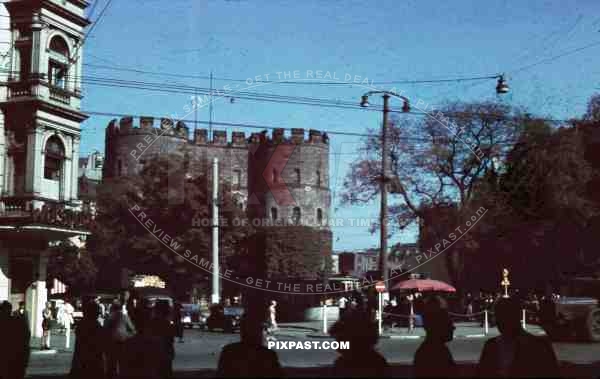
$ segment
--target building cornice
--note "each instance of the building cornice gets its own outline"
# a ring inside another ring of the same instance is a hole
[[[47,9],[65,19],[78,25],[83,28],[92,23],[89,20],[76,14],[61,6],[48,0],[14,0],[12,1],[4,2],[4,4],[11,16],[16,15],[24,10],[41,9]],[[78,6],[83,9],[89,5],[85,0],[67,0],[70,2]]]
[[[15,98],[2,103],[0,103],[0,108],[9,111],[15,109],[22,110],[22,105],[29,105],[33,108],[49,112],[79,123],[85,121],[89,116],[82,112],[74,109],[53,104],[40,99],[32,98]]]

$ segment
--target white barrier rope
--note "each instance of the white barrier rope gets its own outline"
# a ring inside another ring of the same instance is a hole
[[[456,317],[473,317],[484,314],[485,312],[486,311],[482,311],[478,312],[469,314],[462,314],[450,312],[447,313],[450,315]]]
[[[417,317],[416,316],[416,315],[411,316],[409,315],[405,315],[397,314],[386,312],[382,312],[384,316],[386,315],[394,317],[405,318]]]

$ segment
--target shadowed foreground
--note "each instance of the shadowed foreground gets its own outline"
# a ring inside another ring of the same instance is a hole
[[[561,363],[561,373],[562,377],[575,378],[596,378],[600,376],[600,362],[592,365],[588,364],[579,364]],[[321,367],[302,368],[290,367],[284,368],[286,377],[331,377],[331,367]],[[174,379],[210,378],[214,377],[216,370],[197,370],[185,372],[175,372]],[[412,377],[413,365],[396,365],[392,364],[389,373],[386,377]],[[476,373],[476,364],[462,364],[458,363],[460,377],[474,377]],[[28,378],[41,379],[68,379],[67,375],[45,375],[41,376],[28,376]]]

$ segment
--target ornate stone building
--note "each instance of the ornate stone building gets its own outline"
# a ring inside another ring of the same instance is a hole
[[[15,304],[24,300],[30,315],[32,331],[37,336],[41,336],[41,313],[47,299],[46,279],[47,247],[66,238],[88,234],[90,219],[82,216],[77,192],[80,133],[80,123],[88,117],[80,111],[81,92],[82,48],[85,27],[90,23],[83,14],[88,4],[85,0],[13,0],[0,4],[0,13],[9,21],[7,28],[8,50],[3,54],[6,58],[3,66],[9,69],[1,74],[6,78],[0,90],[0,233],[0,300],[10,300]]]

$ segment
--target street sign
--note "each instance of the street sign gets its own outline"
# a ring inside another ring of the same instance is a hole
[[[385,292],[386,288],[386,286],[384,282],[382,281],[380,281],[376,283],[375,288],[379,293]]]

